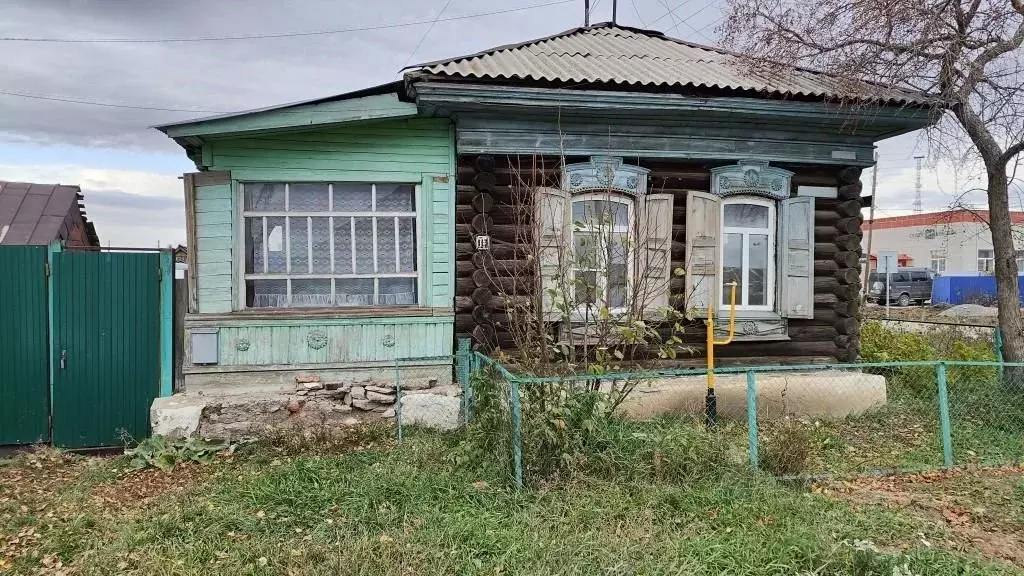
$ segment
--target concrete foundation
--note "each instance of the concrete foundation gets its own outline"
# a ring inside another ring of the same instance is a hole
[[[206,438],[227,439],[251,438],[277,428],[306,428],[344,426],[395,419],[397,395],[394,366],[386,369],[340,370],[295,370],[194,374],[188,382],[186,392],[154,401],[151,411],[153,433],[177,437],[194,435]],[[460,424],[461,388],[452,384],[451,367],[446,365],[402,366],[400,374],[403,422],[443,429],[454,429]]]
[[[839,419],[882,406],[886,403],[886,382],[883,376],[850,371],[827,370],[804,373],[761,373],[756,376],[757,403],[759,418],[779,418],[790,415],[830,419]],[[703,376],[660,379],[652,382],[639,384],[622,406],[626,415],[631,418],[644,419],[667,415],[704,414],[707,379]],[[716,392],[718,413],[722,418],[745,419],[747,414],[747,379],[745,373],[716,376]]]

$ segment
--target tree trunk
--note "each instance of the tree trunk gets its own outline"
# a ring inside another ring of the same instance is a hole
[[[991,231],[995,261],[995,275],[997,292],[998,318],[1003,340],[1003,356],[1006,361],[1019,362],[1024,360],[1024,335],[1021,331],[1022,319],[1020,305],[1016,256],[1013,240],[1010,211],[1008,199],[1008,184],[1005,162],[988,163],[988,185],[987,190],[990,220],[989,225]]]

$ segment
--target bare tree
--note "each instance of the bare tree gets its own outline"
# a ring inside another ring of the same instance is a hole
[[[986,190],[995,259],[999,323],[1004,335],[1006,360],[1024,361],[1024,335],[1018,292],[1018,273],[1012,234],[1008,191],[1011,171],[1024,147],[1024,80],[1020,47],[1024,39],[1024,0],[728,0],[727,14],[722,29],[724,44],[750,58],[755,66],[773,68],[800,64],[840,77],[844,103],[857,106],[882,98],[893,89],[910,89],[931,92],[942,104],[940,115],[928,138],[939,149],[968,139],[984,166],[987,178]]]

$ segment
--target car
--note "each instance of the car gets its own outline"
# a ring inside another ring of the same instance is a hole
[[[909,267],[904,267],[891,274],[889,280],[889,303],[901,306],[908,306],[912,304],[923,304],[931,299],[932,286],[934,273],[927,268]],[[885,304],[886,282],[885,273],[872,272],[869,277],[869,290],[867,296],[867,301]]]

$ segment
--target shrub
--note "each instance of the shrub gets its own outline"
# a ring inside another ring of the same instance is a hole
[[[790,476],[802,474],[807,471],[814,443],[813,436],[805,423],[787,417],[778,426],[766,431],[760,446],[759,462],[762,469],[776,476]]]

